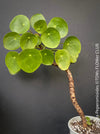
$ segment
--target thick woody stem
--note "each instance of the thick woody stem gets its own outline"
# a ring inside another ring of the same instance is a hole
[[[81,118],[83,123],[83,127],[86,128],[87,128],[87,125],[85,116],[83,111],[79,105],[76,99],[75,90],[74,86],[74,82],[73,77],[69,69],[67,70],[66,70],[69,81],[69,84],[70,96],[73,106],[74,106]]]
[[[72,74],[69,69],[67,70],[66,70],[69,81],[69,85],[70,97],[73,105],[80,116],[82,120],[83,126],[85,128],[87,128],[87,122],[83,111],[79,105],[76,98],[75,91],[74,82]],[[51,64],[58,67],[56,63]]]

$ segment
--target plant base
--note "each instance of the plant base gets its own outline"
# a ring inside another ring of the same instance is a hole
[[[75,116],[77,117],[73,117],[73,118],[69,120],[68,125],[70,132],[70,134],[100,134],[100,119],[96,117],[90,116],[86,116],[90,118],[92,125],[88,125],[87,129],[85,128],[83,128],[82,123],[80,116]]]

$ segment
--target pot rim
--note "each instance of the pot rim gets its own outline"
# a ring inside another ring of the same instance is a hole
[[[69,130],[71,130],[73,133],[78,134],[78,133],[74,131],[71,127],[70,123],[74,121],[75,120],[81,121],[79,120],[81,120],[80,116],[74,116],[76,117],[72,117],[68,122],[68,126]],[[85,115],[85,117],[89,117],[91,119],[100,121],[100,119],[98,117]]]

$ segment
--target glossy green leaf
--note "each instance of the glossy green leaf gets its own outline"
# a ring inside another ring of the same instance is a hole
[[[70,54],[71,58],[71,62],[74,63],[76,62],[80,52],[81,52],[81,44],[78,38],[74,36],[71,36],[67,38],[64,43],[63,48],[67,50]]]
[[[32,16],[30,20],[32,28],[34,28],[34,24],[38,21],[41,20],[45,20],[44,16],[41,14],[36,14]]]
[[[18,32],[16,33],[22,34],[28,31],[30,27],[30,22],[28,18],[26,16],[22,15],[18,15],[14,17],[10,23],[10,27],[9,25],[11,31],[14,32]]]
[[[41,38],[37,32],[35,35],[36,36],[38,40],[37,45],[38,47],[41,43]]]
[[[10,73],[10,74],[14,75],[21,70],[20,69],[20,68],[17,63],[17,60],[16,60],[18,56],[18,53],[13,51],[9,51],[11,52],[8,52],[5,58],[5,63]]]
[[[55,56],[55,60],[58,66],[61,70],[67,70],[69,68],[70,62],[70,56],[68,51],[64,49],[56,51]]]
[[[41,36],[41,40],[44,45],[49,48],[54,48],[58,47],[58,46],[60,42],[60,35],[58,31],[54,28],[48,28]]]
[[[31,49],[35,48],[35,47],[37,44],[38,40],[36,36],[31,33],[26,33],[21,36],[20,45],[23,50],[26,49]]]
[[[47,28],[47,24],[45,20],[41,20],[37,21],[34,25],[34,30],[40,34],[42,34]]]
[[[42,59],[42,63],[45,65],[52,65],[54,61],[54,55],[52,51],[47,49],[43,49],[45,50],[41,50]]]
[[[51,19],[48,25],[48,27],[52,27],[56,29],[57,29],[60,34],[60,37],[63,38],[68,34],[68,25],[65,20],[59,17],[55,17]]]
[[[15,50],[19,48],[20,46],[20,35],[19,34],[14,32],[9,32],[11,33],[7,33],[4,37],[3,40],[4,48],[8,49],[9,50]]]
[[[36,49],[25,49],[27,50],[23,50],[19,55],[17,59],[18,64],[22,70],[28,73],[31,73],[38,69],[42,62],[42,57],[40,51]]]

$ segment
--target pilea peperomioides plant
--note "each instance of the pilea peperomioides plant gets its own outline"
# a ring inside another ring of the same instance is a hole
[[[71,37],[66,38],[63,44],[63,48],[62,49],[56,48],[59,46],[61,38],[64,38],[68,33],[68,26],[65,20],[59,17],[55,17],[51,19],[48,25],[47,24],[45,19],[43,15],[41,14],[36,14],[32,16],[30,20],[25,16],[23,15],[18,15],[14,17],[10,23],[10,28],[11,32],[6,34],[3,39],[3,43],[5,48],[9,50],[16,50],[21,47],[22,48],[18,50],[21,52],[12,51],[8,52],[5,58],[5,63],[10,73],[10,74],[14,75],[20,71],[21,70],[22,70],[27,73],[32,73],[37,70],[40,66],[41,64],[48,65],[53,65],[59,67],[61,70],[66,71],[69,81],[70,97],[73,104],[75,108],[79,114],[82,120],[83,126],[85,128],[87,128],[87,122],[84,113],[78,103],[76,99],[74,85],[74,81],[70,70],[69,69],[70,64],[76,62],[78,57],[81,50],[81,44],[78,38],[74,36],[69,36]],[[38,33],[33,33],[30,29],[30,25],[31,27]]]

